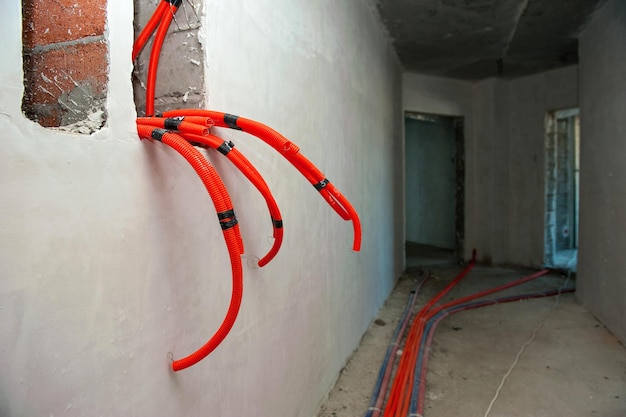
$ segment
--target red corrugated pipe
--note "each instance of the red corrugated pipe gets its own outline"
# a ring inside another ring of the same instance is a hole
[[[227,313],[221,325],[213,336],[199,349],[185,358],[173,361],[172,368],[175,372],[193,365],[201,360],[214,350],[225,338],[234,324],[241,304],[243,289],[243,276],[241,258],[243,251],[240,246],[239,229],[238,223],[228,194],[224,192],[225,188],[218,186],[223,182],[213,168],[199,152],[183,138],[176,134],[159,128],[138,124],[137,129],[141,139],[157,140],[171,147],[183,156],[192,166],[202,181],[213,201],[228,249],[232,271],[232,294]]]
[[[209,134],[209,128],[214,125],[244,131],[260,138],[281,153],[320,193],[327,202],[342,218],[353,222],[354,234],[353,250],[360,251],[361,239],[361,227],[358,215],[350,203],[328,179],[307,159],[300,152],[297,146],[272,129],[260,123],[221,112],[188,109],[165,112],[163,117],[154,117],[154,102],[158,64],[162,45],[174,15],[183,0],[162,0],[133,45],[132,57],[134,61],[156,30],[150,55],[146,87],[146,116],[137,119],[137,127],[140,138],[160,141],[175,149],[192,165],[202,180],[215,206],[228,249],[232,268],[233,290],[228,311],[222,325],[206,344],[189,356],[173,362],[173,370],[177,371],[193,365],[205,357],[217,347],[226,336],[234,324],[241,303],[242,291],[241,255],[243,251],[243,243],[227,190],[216,172],[203,155],[194,148],[192,144],[214,149],[225,155],[255,186],[264,197],[271,217],[274,231],[274,243],[271,249],[259,262],[259,266],[264,266],[277,254],[283,239],[282,219],[277,205],[266,183],[256,169],[241,153],[234,149],[232,144]]]

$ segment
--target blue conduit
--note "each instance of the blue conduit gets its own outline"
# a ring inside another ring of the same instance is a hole
[[[535,293],[521,294],[489,300],[475,301],[448,308],[443,310],[428,320],[420,345],[417,362],[415,367],[414,388],[412,394],[410,406],[410,415],[422,415],[423,411],[423,404],[422,400],[425,392],[425,374],[422,378],[423,362],[427,359],[430,348],[430,342],[439,323],[448,316],[463,311],[493,305],[531,299],[541,298],[574,292],[576,288],[568,288]]]
[[[576,288],[561,288],[556,290],[508,296],[489,300],[471,301],[458,305],[454,305],[442,310],[427,320],[418,349],[418,357],[416,362],[409,411],[409,416],[422,416],[425,396],[428,355],[433,337],[437,327],[442,320],[448,316],[459,312],[491,305],[501,304],[516,301],[547,297],[574,292]],[[399,324],[396,328],[382,364],[365,417],[376,417],[382,414],[383,402],[386,395],[383,382],[388,379],[387,370],[393,367],[396,357],[396,353],[412,315],[413,310],[419,290],[429,277],[425,274],[422,280],[411,293]],[[534,277],[530,276],[520,280],[506,285],[513,286],[523,284]],[[507,289],[498,287],[487,291],[491,293]]]
[[[389,362],[391,358],[395,358],[396,353],[404,336],[407,327],[412,315],[419,291],[424,284],[430,277],[429,273],[425,272],[421,281],[417,283],[411,292],[406,306],[399,322],[395,330],[388,348],[378,375],[377,380],[371,398],[368,410],[364,417],[372,417],[375,412],[378,415],[381,411],[384,398],[379,398],[381,391],[386,391],[383,387],[383,381],[390,377],[391,370],[394,360]]]

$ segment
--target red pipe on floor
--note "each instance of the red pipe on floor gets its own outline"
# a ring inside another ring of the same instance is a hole
[[[475,265],[475,252],[474,250],[473,258],[461,273],[423,307],[415,318],[411,326],[398,367],[383,414],[385,416],[393,416],[398,417],[407,415],[410,402],[410,397],[413,387],[415,364],[417,360],[419,340],[421,339],[425,323],[425,318],[430,310],[436,303],[459,283],[471,270]]]
[[[407,316],[401,324],[397,333],[397,337],[392,343],[391,348],[387,355],[387,365],[384,370],[384,373],[378,389],[378,394],[372,406],[368,411],[368,415],[371,417],[377,417],[381,414],[388,385],[393,371],[396,355],[400,347],[405,334],[405,331],[410,321],[410,317],[414,308],[417,298],[418,292],[430,277],[430,272],[425,272],[422,280],[411,293],[414,293],[407,308]]]
[[[432,330],[429,333],[425,344],[423,348],[424,352],[424,358],[422,362],[419,386],[423,388],[419,392],[417,415],[423,415],[424,409],[426,388],[426,380],[429,354],[435,330],[439,323],[440,322],[449,315],[489,305],[502,304],[517,301],[548,297],[568,293],[575,292],[575,289],[569,289],[549,291],[544,293],[531,294],[515,297],[511,297],[507,300],[500,301],[496,300],[479,305],[469,306],[461,310],[454,311],[441,316],[433,324]],[[520,283],[526,282],[531,279],[529,279]]]

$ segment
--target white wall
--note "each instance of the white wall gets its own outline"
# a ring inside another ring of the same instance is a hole
[[[626,167],[624,163],[626,152],[626,120],[624,116],[626,105],[626,47],[623,42],[626,37],[626,3],[615,0],[608,2],[582,34],[580,40],[580,108],[581,126],[580,243],[578,273],[578,296],[583,303],[626,344],[626,263],[623,256],[626,251]]]
[[[178,358],[202,345],[222,321],[230,294],[230,267],[212,205],[190,167],[162,144],[140,143],[135,134],[131,82],[132,3],[110,0],[108,30],[111,58],[108,127],[89,138],[45,130],[22,117],[20,109],[22,87],[19,2],[6,3],[0,27],[4,53],[0,69],[0,143],[0,237],[0,415],[21,416],[125,415],[312,416],[402,270],[402,170],[393,162],[401,159],[400,68],[370,9],[359,1],[207,1],[206,33],[208,102],[211,107],[263,121],[291,138],[349,198],[362,217],[364,237],[362,253],[351,252],[352,226],[340,220],[308,183],[270,149],[248,137],[226,133],[257,166],[275,194],[284,216],[285,246],[274,262],[262,269],[246,267],[243,304],[239,319],[226,342],[200,364],[174,375],[169,369],[168,350]],[[231,192],[249,255],[263,255],[271,229],[261,197],[228,165],[213,157]]]

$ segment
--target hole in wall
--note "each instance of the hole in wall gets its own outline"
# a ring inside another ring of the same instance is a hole
[[[167,110],[189,108],[203,108],[205,95],[204,80],[204,52],[198,35],[201,27],[203,8],[203,0],[183,0],[174,17],[162,47],[157,73],[155,97],[155,112],[162,112]],[[153,35],[135,61],[132,77],[135,104],[138,116],[145,116],[146,94],[146,82],[152,46]],[[134,0],[134,33],[135,39],[146,25],[161,0]]]
[[[444,116],[411,112],[405,112],[405,209],[406,217],[405,230],[406,238],[407,268],[428,263],[438,263],[462,258],[463,254],[465,221],[464,214],[465,151],[464,146],[464,117]]]
[[[60,1],[50,2],[42,0],[22,0],[22,32],[24,83],[24,94],[22,100],[22,110],[27,118],[45,127],[56,128],[77,133],[89,134],[100,129],[106,122],[106,101],[108,78],[108,44],[105,36],[106,18],[106,1],[96,0],[86,0],[79,2]]]

